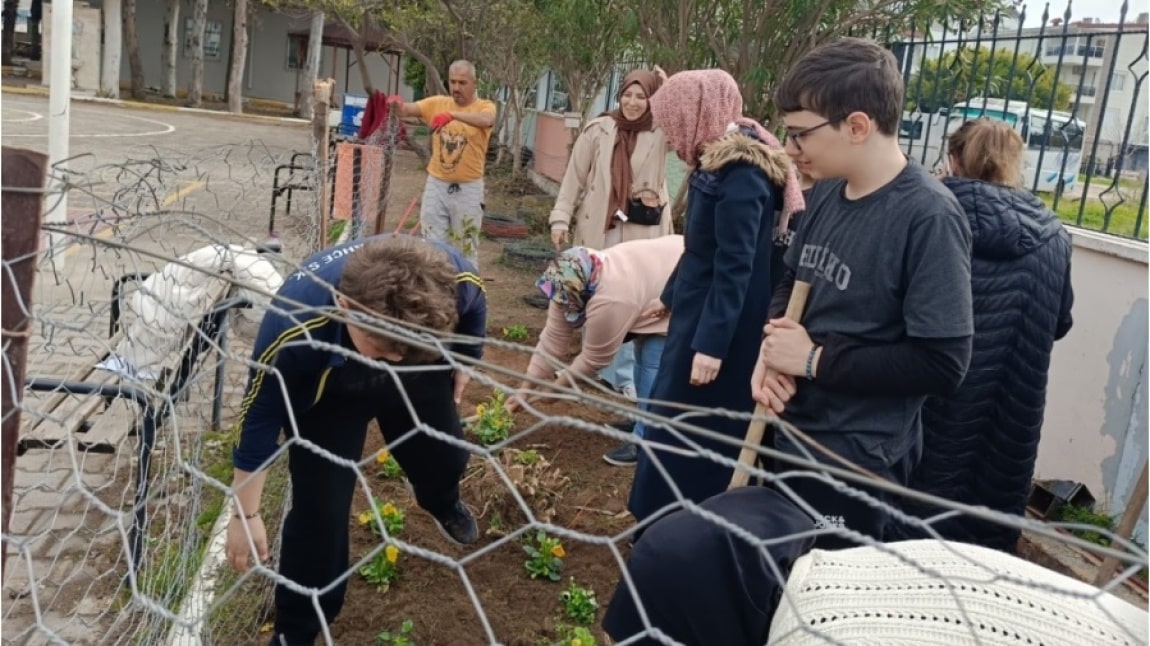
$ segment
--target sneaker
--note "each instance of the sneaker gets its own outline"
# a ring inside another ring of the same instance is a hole
[[[623,420],[610,423],[606,425],[614,429],[626,433],[633,433],[636,422],[633,420]]]
[[[464,546],[474,544],[478,539],[478,528],[474,516],[461,500],[457,500],[454,505],[445,512],[438,515],[432,514],[437,526],[445,537],[458,545]]]
[[[615,466],[626,467],[633,466],[637,463],[638,455],[638,446],[630,442],[626,442],[609,452],[603,455],[604,461]]]
[[[621,387],[617,390],[624,398],[632,402],[637,402],[637,393],[636,389],[633,385],[629,384]]]

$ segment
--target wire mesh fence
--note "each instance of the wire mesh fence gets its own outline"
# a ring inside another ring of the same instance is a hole
[[[447,338],[382,319],[355,320],[376,334],[422,348],[472,379],[460,405],[465,431],[458,437],[417,414],[386,443],[373,422],[363,448],[347,459],[325,448],[327,439],[293,430],[316,403],[309,398],[294,410],[264,487],[261,511],[270,541],[269,557],[241,576],[230,569],[223,544],[234,507],[232,448],[251,370],[271,367],[251,357],[258,326],[268,312],[347,323],[347,317],[325,306],[273,303],[272,296],[291,276],[315,273],[304,260],[321,246],[362,239],[370,230],[412,231],[401,211],[421,180],[412,154],[395,154],[395,135],[367,145],[334,143],[326,166],[316,166],[324,155],[306,135],[286,130],[283,141],[172,148],[137,146],[70,159],[67,178],[73,214],[57,231],[62,267],[52,268],[43,248],[26,258],[5,258],[5,271],[29,259],[40,267],[29,311],[28,384],[5,383],[24,395],[6,419],[19,412],[21,429],[4,576],[3,636],[6,643],[267,643],[276,614],[275,585],[303,594],[314,614],[331,589],[347,586],[347,597],[337,621],[321,621],[321,638],[328,643],[397,643],[400,636],[426,643],[586,643],[605,639],[597,625],[617,583],[625,595],[635,588],[626,563],[639,525],[626,513],[631,472],[603,465],[599,453],[628,440],[655,457],[669,447],[635,438],[616,424],[634,419],[675,434],[692,458],[741,469],[723,450],[743,442],[698,424],[699,416],[717,414],[750,423],[746,413],[692,409],[661,401],[674,415],[651,413],[594,380],[559,389],[524,373],[543,319],[509,306],[536,277],[485,261],[486,297],[491,314],[484,360],[472,360]],[[931,534],[933,524],[958,516],[1024,529],[1030,539],[1121,561],[1120,573],[1105,588],[1145,606],[1134,583],[1147,563],[1146,551],[1113,531],[1086,525],[1025,520],[900,489],[828,454],[800,430],[772,420],[771,432],[792,438],[801,455],[756,447],[769,469],[753,467],[755,480],[784,493],[793,482],[816,477]],[[891,578],[954,589],[970,581],[1011,584],[1020,598],[1039,595],[1101,618],[1119,643],[1145,643],[1146,633],[1124,621],[1130,608],[1094,587],[1021,569],[1018,563],[955,547],[945,554],[964,569],[938,569],[939,555],[893,550],[830,523],[814,529],[893,557]],[[355,476],[349,509],[333,503],[335,525],[349,542],[347,568],[322,585],[302,585],[283,576],[279,538],[292,493],[284,452],[338,462]],[[460,477],[461,497],[478,519],[481,540],[466,549],[445,542],[404,483],[403,448],[430,437],[466,451],[469,459]],[[398,408],[420,411],[419,365],[393,365],[305,335],[298,345],[393,378]],[[777,567],[772,545],[812,536],[812,529],[764,540],[693,501],[677,500],[697,522],[725,528]],[[770,639],[785,643],[783,635],[833,636],[835,632],[801,614],[803,596],[789,588],[780,607],[791,609]],[[937,505],[946,512],[927,520],[907,518],[898,505],[876,492],[895,493]],[[534,398],[514,416],[501,411],[523,381]],[[953,594],[937,602],[967,620],[981,615]],[[969,643],[998,643],[971,628]],[[325,430],[345,431],[337,410]],[[326,178],[332,188],[325,206],[318,184]],[[1092,531],[1107,547],[1080,537]],[[801,498],[795,504],[818,517]]]

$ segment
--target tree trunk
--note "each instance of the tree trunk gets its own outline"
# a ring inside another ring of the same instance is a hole
[[[30,7],[30,13],[28,23],[28,32],[30,39],[30,59],[38,61],[42,60],[42,39],[41,28],[43,12],[43,4],[42,0],[32,0]]]
[[[425,91],[430,95],[439,95],[446,94],[446,87],[439,72],[438,68],[432,60],[421,52],[414,49],[409,49],[407,53],[418,59],[425,69]]]
[[[366,55],[364,47],[364,40],[359,31],[352,27],[350,23],[341,16],[337,17],[348,32],[352,46],[352,48],[360,74],[364,93],[370,97],[373,93],[374,89],[370,74],[366,64]],[[369,17],[365,13],[363,24],[365,28],[369,25]],[[345,87],[345,93],[349,90]]]
[[[248,7],[248,0],[234,0],[232,51],[227,86],[228,110],[233,113],[243,113],[243,81],[248,43],[247,23]]]
[[[105,0],[103,4],[103,34],[102,61],[99,94],[104,97],[113,98],[118,98],[120,91],[119,85],[120,81],[121,55],[123,46],[122,31],[123,24],[122,17],[122,0]]]
[[[512,134],[512,177],[518,177],[521,171],[522,153],[522,141],[523,125],[522,120],[524,112],[519,90],[516,89],[512,92],[514,100],[512,105],[514,114],[514,130]]]
[[[180,26],[180,12],[181,0],[168,0],[162,53],[162,71],[161,92],[163,96],[171,98],[176,96],[177,90],[177,67]]]
[[[18,6],[18,0],[4,0],[3,5],[2,60],[2,65],[11,65],[15,46],[15,32],[16,14]]]
[[[145,95],[145,80],[142,62],[139,49],[139,43],[136,18],[137,0],[124,0],[123,11],[123,33],[129,61],[131,80],[131,96],[136,99],[143,99]]]
[[[204,41],[206,26],[206,18],[208,6],[208,0],[195,0],[193,6],[193,19],[191,33],[189,37],[191,52],[191,77],[188,90],[188,104],[192,107],[201,107],[203,98],[204,54]]]
[[[299,105],[299,110],[302,117],[308,119],[313,117],[312,95],[314,84],[317,79],[321,60],[323,35],[325,18],[323,11],[316,11],[312,15],[307,51],[307,56],[302,79],[304,95]]]

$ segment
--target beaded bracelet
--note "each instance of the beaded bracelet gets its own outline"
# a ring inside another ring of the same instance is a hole
[[[813,345],[808,355],[805,368],[805,377],[809,380],[813,380],[814,376],[813,371],[815,358],[820,346]]]

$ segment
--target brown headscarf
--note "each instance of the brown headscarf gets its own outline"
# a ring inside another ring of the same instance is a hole
[[[614,215],[618,209],[626,213],[632,186],[632,167],[631,160],[636,147],[639,133],[654,130],[652,115],[649,108],[638,120],[630,121],[624,117],[620,107],[606,114],[614,120],[617,131],[613,150],[611,168],[611,190],[609,198],[605,230],[613,229],[617,224]],[[638,84],[650,100],[663,81],[653,72],[645,70],[635,70],[625,77],[616,97],[620,101],[623,94],[631,85]]]

